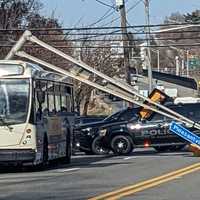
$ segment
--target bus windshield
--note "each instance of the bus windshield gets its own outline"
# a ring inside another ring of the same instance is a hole
[[[0,126],[4,126],[6,124],[11,124],[9,125],[16,124],[25,123],[27,118],[28,109],[29,103],[29,87],[30,89],[29,79],[1,79],[0,82],[0,118],[1,118],[0,122]]]

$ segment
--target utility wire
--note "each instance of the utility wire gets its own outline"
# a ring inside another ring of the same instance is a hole
[[[127,14],[136,7],[139,3],[143,1],[144,0],[140,0],[138,1],[132,6],[127,10]],[[111,24],[116,21],[121,17],[119,16],[115,18],[109,22],[103,25],[103,26],[107,26],[107,25]]]
[[[191,44],[175,44],[159,45],[151,45],[141,46],[147,48],[147,47],[154,48],[167,48],[167,47],[171,48],[172,46],[177,47],[175,46],[180,47],[199,47],[200,45],[200,43],[195,43]],[[88,46],[90,45],[81,47],[72,46],[68,46],[64,45],[65,46],[54,45],[55,48],[65,48],[69,49],[80,48],[87,49],[92,48],[90,49],[95,48],[106,48],[104,49],[108,48],[113,49],[118,48],[116,49],[123,48],[122,46],[96,46],[98,45],[94,46]],[[37,48],[44,48],[39,46],[33,45],[26,45],[23,47],[28,47],[28,48],[32,47]],[[132,46],[125,46],[125,48],[129,48],[142,47],[139,45],[136,45]],[[0,47],[13,47],[13,45],[0,45]]]
[[[68,40],[62,39],[51,39],[45,40],[44,38],[44,41],[55,42],[74,42],[78,41],[77,42],[81,41],[88,42],[107,42],[124,41],[131,41],[129,40],[125,40],[120,38],[118,39],[112,38],[114,39],[110,38],[112,39],[91,39],[87,40],[81,39],[66,39]],[[157,39],[152,38],[149,40],[154,41],[161,41],[178,40],[195,40],[200,39],[200,37],[168,37],[166,38],[155,38]],[[143,38],[139,38],[135,39],[130,40],[132,41],[138,42],[140,41],[144,41],[147,39]],[[7,42],[9,41],[1,40],[0,42]]]
[[[109,10],[107,10],[105,14],[99,19],[95,22],[87,26],[89,27],[93,26],[103,21],[112,15],[114,15],[112,14],[116,11],[112,11],[112,9],[111,7]],[[112,12],[110,13],[111,10]]]
[[[104,1],[96,0],[95,1],[107,7],[109,7],[113,9],[117,9],[115,7],[103,2]]]
[[[122,27],[116,26],[110,26],[92,27],[83,27],[65,28],[32,28],[28,30],[33,31],[70,31],[74,30],[72,31],[78,30],[76,31],[85,30],[106,30],[113,29],[130,28],[137,28],[154,27],[165,27],[174,26],[193,25],[197,27],[200,27],[200,23],[175,23],[171,24],[160,24],[142,25],[138,25]],[[9,29],[0,29],[0,31],[24,31],[27,29],[25,28],[22,29],[18,28],[13,28]],[[192,28],[190,27],[185,27],[188,28]]]
[[[120,35],[124,33],[120,33],[120,30],[115,30],[117,31],[107,32],[103,32],[83,33],[85,32],[77,33],[67,33],[68,36],[78,36],[76,35],[83,36],[91,36],[96,37],[108,35],[114,36],[112,35]],[[180,31],[173,31],[165,32],[155,33],[151,32],[151,35],[157,34],[161,35],[170,34],[168,33],[173,34],[171,33],[176,34],[193,33],[200,33],[200,30],[184,30]],[[66,35],[66,33],[59,33],[49,32],[49,31],[45,33],[44,32],[42,33],[36,31],[35,29],[33,32],[34,35],[34,32],[37,32],[37,35],[41,36],[52,35]],[[0,31],[0,35],[13,35],[13,31]],[[142,35],[146,34],[146,32],[145,31],[139,32],[132,32],[133,34]]]
[[[101,42],[100,46],[103,43],[105,43],[112,46],[114,42],[121,42],[124,40],[120,39],[107,39],[91,40],[93,39],[87,40],[72,39],[64,40],[53,40],[49,39],[45,40],[44,41],[44,42],[51,43],[62,43],[67,45],[67,41],[68,43],[72,42],[76,42],[93,43],[94,45],[95,41],[97,43]],[[181,40],[182,43],[185,40],[200,40],[200,37],[188,37],[186,38],[165,38],[151,39],[150,42],[160,41],[165,42],[169,42],[170,39],[172,42],[176,42],[173,40]],[[146,39],[138,38],[140,39],[133,39],[132,41],[136,43],[140,43],[144,41],[146,41]],[[0,43],[3,44],[7,43],[12,44],[16,43],[15,42],[11,42],[3,40],[1,40]],[[173,43],[176,44],[180,44],[178,43]],[[130,40],[125,40],[128,41]]]

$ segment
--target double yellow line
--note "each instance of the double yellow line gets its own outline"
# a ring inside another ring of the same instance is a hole
[[[119,199],[123,197],[132,195],[136,193],[144,190],[161,184],[172,180],[177,178],[178,177],[183,176],[190,173],[200,170],[200,163],[196,163],[187,167],[171,172],[158,177],[141,182],[137,184],[132,185],[127,187],[122,188],[118,190],[111,192],[98,196],[88,199],[91,200],[115,200]]]

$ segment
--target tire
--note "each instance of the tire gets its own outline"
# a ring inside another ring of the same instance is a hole
[[[109,153],[109,149],[105,148],[104,146],[103,148],[102,141],[102,137],[100,136],[96,136],[98,137],[95,137],[92,143],[92,152],[97,155],[104,155]]]
[[[170,146],[158,146],[153,148],[158,152],[165,152],[169,150],[170,150]]]
[[[118,136],[114,136],[111,141],[111,147],[113,151],[116,155],[127,155],[131,153],[133,149],[133,146],[131,137],[126,135],[116,135]]]

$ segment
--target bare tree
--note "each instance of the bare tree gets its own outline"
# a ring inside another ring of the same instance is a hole
[[[58,20],[54,18],[50,17],[45,17],[40,15],[39,12],[42,7],[42,5],[39,0],[4,0],[0,2],[0,28],[4,29],[0,33],[0,41],[1,41],[0,45],[4,45],[0,47],[0,58],[4,58],[7,53],[19,38],[22,35],[23,31],[18,30],[19,28],[24,29],[43,29],[38,31],[33,31],[33,34],[40,38],[42,40],[54,46],[60,46],[64,47],[61,50],[68,54],[72,54],[73,48],[69,48],[73,45],[65,38],[64,33],[60,28],[62,27]],[[28,46],[24,48],[27,52],[35,56],[40,56],[45,60],[54,64],[56,64],[62,67],[67,67],[69,63],[48,51],[43,48],[37,46],[33,46],[33,44],[29,43]],[[55,30],[46,30],[46,28],[55,28]]]
[[[120,58],[113,56],[111,48],[111,43],[102,41],[100,42],[92,42],[88,39],[86,38],[85,40],[80,42],[79,45],[80,46],[79,53],[79,58],[84,62],[98,70],[110,76],[114,76],[118,74],[124,70],[120,68],[122,63]],[[92,94],[94,90],[95,89],[91,87],[81,83],[78,83],[76,87],[76,92],[75,97],[77,109],[79,111],[81,111],[80,107],[81,107],[82,104],[82,114],[87,116],[89,106],[94,106],[94,99],[91,99]],[[98,83],[100,81],[98,77],[94,76],[93,76],[89,79]],[[106,48],[102,48],[102,46],[106,46]]]
[[[163,33],[157,33],[156,36],[159,40],[155,41],[160,45],[165,45],[169,47],[159,49],[160,53],[160,63],[161,69],[168,68],[169,71],[174,72],[175,70],[175,57],[178,56],[181,62],[182,59],[185,65],[186,62],[186,58],[187,56],[186,52],[189,51],[191,55],[196,55],[200,54],[199,47],[194,47],[188,45],[193,44],[194,44],[199,42],[200,32],[200,27],[191,27],[180,30],[172,31],[171,31]],[[161,29],[166,29],[171,28],[170,24],[173,23],[193,22],[197,22],[199,18],[199,11],[194,11],[196,12],[192,12],[192,14],[182,15],[179,13],[172,13],[172,15],[165,18],[167,19],[163,22],[167,25],[169,22],[169,26],[161,27]],[[153,54],[154,58],[152,60],[154,61],[154,65],[156,65],[156,61],[155,54]],[[175,45],[180,45],[179,44],[184,46],[177,46]],[[186,46],[183,45],[185,44]]]
[[[41,9],[42,4],[37,0],[1,0],[0,3],[0,28],[6,29],[17,28],[21,28],[27,23],[27,19],[34,11],[34,13]]]

